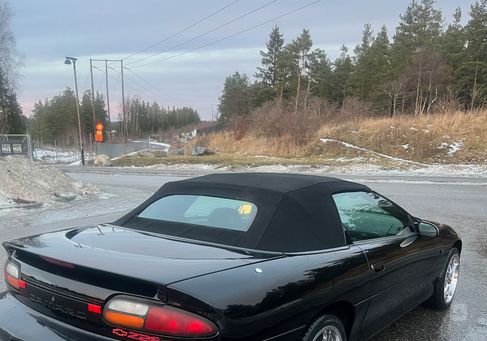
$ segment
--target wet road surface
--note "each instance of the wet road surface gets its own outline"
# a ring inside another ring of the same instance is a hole
[[[384,330],[372,340],[376,341],[405,340],[462,340],[483,341],[487,340],[487,179],[478,178],[390,177],[371,177],[346,175],[345,178],[364,183],[398,203],[413,215],[449,224],[459,232],[463,240],[461,277],[454,302],[450,309],[442,312],[433,311],[423,307],[418,307]],[[103,193],[55,207],[41,209],[11,212],[0,216],[0,242],[24,236],[77,226],[112,221],[138,204],[147,197],[163,183],[192,175],[181,173],[181,177],[176,177],[177,173],[156,175],[151,173],[125,172],[114,174],[110,172],[97,173],[77,171],[69,173],[74,179],[93,183],[102,188]],[[5,254],[2,248],[0,252],[0,263],[5,262]],[[0,292],[4,289],[3,279],[1,274]]]

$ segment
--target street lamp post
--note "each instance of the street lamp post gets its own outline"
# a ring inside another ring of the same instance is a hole
[[[82,134],[81,124],[80,113],[79,101],[78,88],[77,80],[76,65],[77,58],[71,57],[66,57],[65,62],[65,64],[69,65],[72,64],[74,73],[75,89],[76,98],[77,118],[78,122],[79,140],[81,156],[81,163],[84,167],[85,163],[84,152]]]

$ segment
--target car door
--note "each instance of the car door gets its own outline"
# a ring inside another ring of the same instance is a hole
[[[396,319],[429,297],[432,293],[435,276],[439,273],[435,261],[437,249],[431,238],[419,236],[409,214],[389,200],[373,192],[357,192],[336,193],[333,197],[344,227],[351,242],[361,248],[367,257],[371,273],[370,297],[367,313],[362,323],[362,336],[366,338],[376,333],[391,323]]]

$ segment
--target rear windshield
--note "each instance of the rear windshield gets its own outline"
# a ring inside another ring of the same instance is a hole
[[[223,229],[238,231],[247,231],[251,225],[257,213],[257,207],[252,203],[234,199],[197,195],[171,195],[162,198],[154,202],[144,209],[137,217],[145,219],[181,223]]]

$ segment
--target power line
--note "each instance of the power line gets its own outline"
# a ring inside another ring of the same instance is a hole
[[[132,68],[138,68],[168,60],[176,57],[184,55],[203,48],[216,44],[223,41],[234,37],[274,21],[282,18],[289,15],[320,2],[322,0],[317,0],[312,2],[311,2],[295,9],[255,25],[248,28],[235,33],[205,44],[189,50],[184,52],[183,52],[154,61],[138,65],[132,66]]]
[[[130,78],[129,79],[125,74],[125,78],[130,82],[138,87],[139,89],[133,87],[133,86],[126,84],[125,86],[132,90],[136,93],[136,96],[139,96],[149,98],[157,102],[161,102],[161,98],[157,98],[160,94],[156,93],[145,87],[139,83]],[[121,84],[121,80],[119,72],[115,68],[107,67],[113,72],[108,74],[108,77],[115,81],[119,85]],[[104,71],[94,65],[93,68],[100,72],[101,76],[104,74]],[[169,100],[165,100],[175,106],[179,106],[178,104]],[[103,76],[100,79],[99,88],[101,85],[102,80],[103,82]],[[123,68],[130,71],[131,71],[129,68]],[[142,96],[138,94],[142,92]],[[143,89],[143,91],[140,90]]]
[[[241,0],[235,0],[229,4],[213,12],[194,23],[189,25],[173,34],[147,47],[136,52],[131,54],[123,59],[128,59],[134,56],[146,51],[167,41],[179,35],[180,34],[185,32],[203,22],[221,12],[239,2]]]
[[[98,71],[99,73],[98,77],[95,81],[95,82],[97,85],[96,89],[98,89],[102,87],[102,83],[104,80],[104,71],[103,71],[99,68],[95,66],[91,66],[94,67],[92,68]],[[97,91],[98,93],[98,90]]]
[[[146,98],[152,99],[157,102],[161,99],[159,99],[156,98],[150,94],[144,94],[140,95],[139,93],[141,92],[140,89],[138,89],[134,87],[129,84],[126,84],[126,86],[129,90],[130,89],[135,92],[135,95],[128,96],[130,97],[135,97],[139,99]]]
[[[179,102],[177,99],[171,96],[166,93],[162,92],[159,88],[155,86],[151,83],[139,75],[129,68],[125,67],[126,71],[127,70],[150,87],[157,93],[160,93],[166,97],[177,102]]]
[[[166,52],[173,50],[188,43],[207,35],[229,25],[238,21],[248,16],[265,8],[278,1],[279,0],[273,0],[266,3],[256,8],[237,17],[220,25],[211,29],[192,38],[184,41],[171,47],[155,53],[149,56],[144,57],[134,61],[128,63],[128,65],[136,64],[143,61]]]
[[[157,102],[161,100],[160,98],[156,98],[162,94],[156,93],[137,82],[130,78],[126,76],[125,78],[130,82],[133,84],[146,91],[149,97],[153,98]],[[179,105],[171,100],[165,100],[175,106],[179,106]]]

